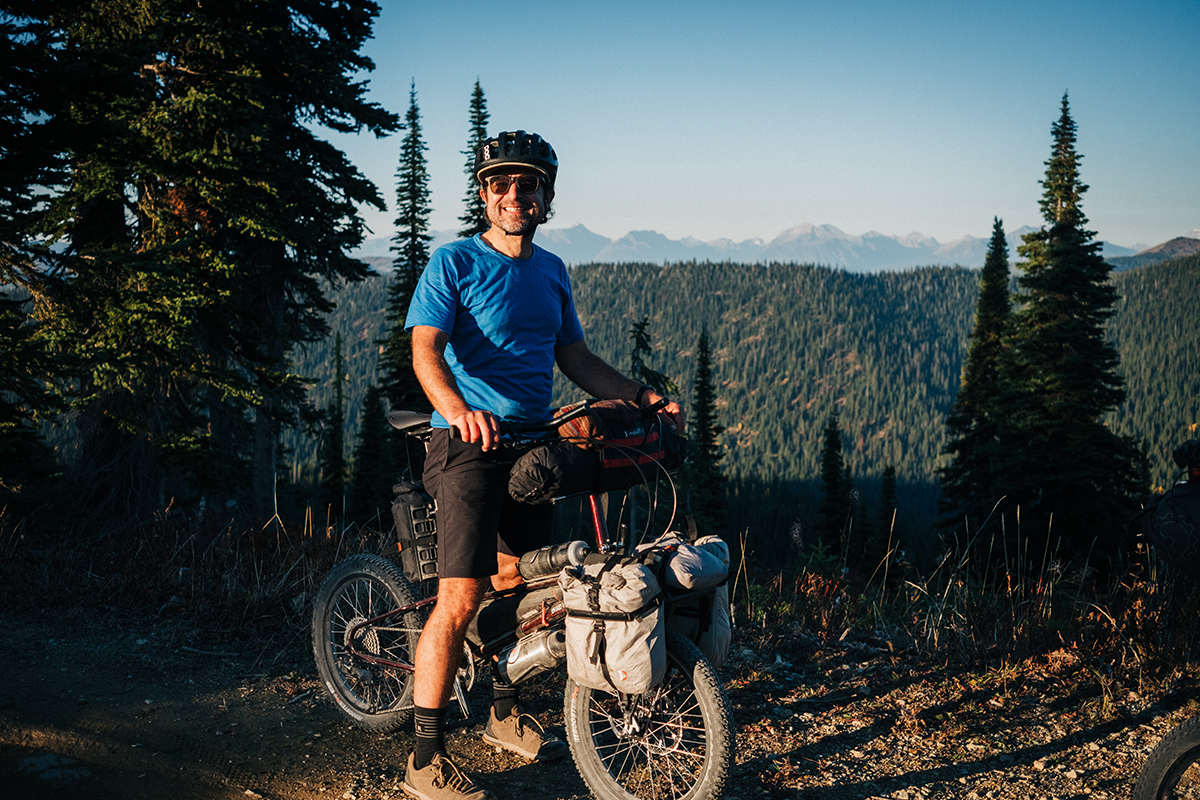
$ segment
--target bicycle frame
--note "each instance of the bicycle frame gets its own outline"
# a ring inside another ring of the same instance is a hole
[[[482,662],[501,652],[520,638],[559,623],[566,618],[566,609],[563,601],[559,600],[550,607],[544,603],[541,614],[521,622],[517,627],[484,644],[477,650],[472,648],[473,657]],[[370,619],[358,623],[347,630],[348,650],[351,655],[366,662],[401,670],[408,673],[416,671],[412,663],[396,661],[361,651],[357,646],[359,631],[369,626],[376,626],[393,618],[435,603],[437,599],[436,594],[411,604],[396,608]],[[610,553],[621,547],[620,543],[610,542],[607,533],[607,523],[599,494],[588,495],[592,525],[599,553]],[[554,576],[548,576],[504,590],[488,590],[483,596],[483,601],[500,598],[524,590],[534,590],[551,585],[558,579]]]

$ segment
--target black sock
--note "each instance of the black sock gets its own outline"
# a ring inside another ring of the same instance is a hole
[[[414,769],[422,769],[430,763],[437,752],[445,752],[444,730],[448,707],[437,709],[429,709],[415,706],[414,710],[415,728]]]
[[[520,692],[517,687],[494,684],[493,695],[493,705],[497,721],[502,721],[512,714],[513,710],[517,706]]]

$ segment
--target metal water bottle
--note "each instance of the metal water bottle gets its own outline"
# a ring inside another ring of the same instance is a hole
[[[553,628],[523,639],[501,654],[496,664],[497,671],[505,683],[513,685],[528,677],[557,667],[566,658],[565,632],[560,628]]]

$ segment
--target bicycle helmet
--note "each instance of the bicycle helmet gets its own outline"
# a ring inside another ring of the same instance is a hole
[[[519,130],[514,132],[502,132],[487,141],[476,151],[473,171],[476,178],[481,184],[485,175],[499,168],[514,165],[518,165],[530,168],[542,174],[550,186],[554,184],[558,167],[558,161],[552,146],[537,134]]]

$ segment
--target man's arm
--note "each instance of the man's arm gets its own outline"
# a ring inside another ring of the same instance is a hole
[[[583,339],[573,344],[557,347],[555,351],[556,362],[564,375],[586,392],[598,398],[635,401],[642,385],[623,375],[601,358],[590,351]],[[685,421],[682,407],[677,402],[671,401],[661,411],[675,428],[682,433]],[[641,404],[644,408],[664,398],[652,389],[641,396]]]
[[[437,328],[417,325],[412,330],[413,368],[423,390],[433,406],[461,436],[466,442],[481,442],[483,450],[492,449],[498,430],[496,418],[489,412],[471,409],[462,396],[444,356],[444,351],[448,341],[448,335]]]

